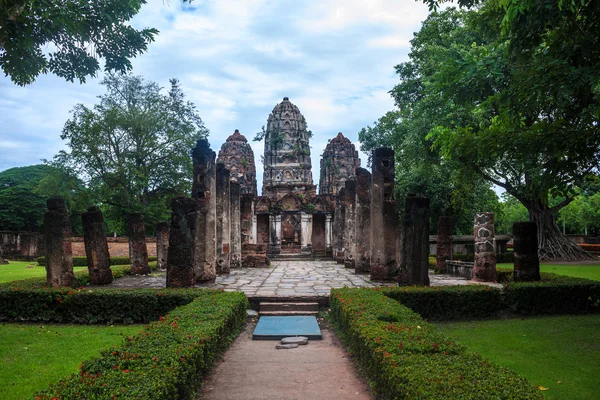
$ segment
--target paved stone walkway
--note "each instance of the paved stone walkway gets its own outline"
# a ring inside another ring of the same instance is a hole
[[[328,297],[332,288],[351,287],[368,287],[395,286],[394,282],[371,282],[368,275],[355,274],[353,269],[347,269],[333,261],[273,261],[270,268],[247,268],[233,269],[229,275],[218,276],[214,283],[197,285],[197,287],[216,288],[228,291],[242,291],[249,297]],[[166,284],[165,272],[158,272],[148,276],[129,276],[118,279],[112,283],[102,287],[127,288],[164,288]],[[430,274],[431,286],[439,286],[462,285],[470,283],[463,278],[440,274],[436,275]],[[493,287],[500,284],[489,284]]]

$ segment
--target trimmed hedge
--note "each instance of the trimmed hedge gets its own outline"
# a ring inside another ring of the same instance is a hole
[[[176,309],[166,316],[148,325],[138,334],[132,337],[128,337],[122,345],[102,352],[100,357],[86,361],[80,367],[80,372],[62,380],[36,395],[36,400],[65,399],[82,399],[93,400],[116,399],[145,399],[149,400],[178,399],[193,399],[200,382],[200,377],[205,376],[217,358],[227,347],[245,325],[246,318],[247,300],[243,293],[220,292],[207,290],[195,290],[197,297],[190,303]]]
[[[496,253],[496,263],[514,263],[514,252],[506,252],[504,253]],[[458,261],[469,262],[474,262],[474,254],[452,254],[452,260]]]
[[[123,265],[130,264],[130,257],[118,256],[110,257],[110,265]],[[87,260],[86,256],[73,256],[73,267],[87,267]],[[46,256],[38,257],[37,256],[36,260],[39,266],[46,266]],[[148,257],[149,262],[157,261],[157,257],[155,256]]]
[[[551,273],[541,273],[541,280],[537,282],[508,282],[504,284],[504,301],[507,308],[512,312],[522,314],[567,314],[596,312],[600,310],[600,282],[586,279],[564,276]]]
[[[541,395],[528,381],[509,369],[497,366],[475,354],[468,353],[464,347],[446,338],[443,333],[422,319],[419,315],[397,302],[372,289],[342,289],[331,290],[331,318],[341,337],[367,375],[378,398],[387,400],[400,399],[438,399],[461,398],[469,399],[490,398],[517,399],[540,399]]]
[[[419,286],[412,286],[385,288],[378,289],[385,295],[403,304],[419,314],[424,318],[430,320],[459,320],[481,318],[497,315],[502,308],[501,290],[485,285],[465,285],[463,286],[429,287]]]

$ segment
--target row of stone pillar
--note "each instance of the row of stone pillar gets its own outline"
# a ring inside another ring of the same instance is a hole
[[[372,174],[364,168],[357,168],[354,179],[347,180],[336,198],[336,205],[333,224],[333,255],[337,262],[348,268],[354,268],[356,273],[370,273],[371,280],[386,281],[397,281],[401,284],[428,284],[428,218],[429,198],[413,196],[407,196],[403,227],[399,226],[398,212],[394,198],[394,151],[386,147],[374,150],[372,157]]]

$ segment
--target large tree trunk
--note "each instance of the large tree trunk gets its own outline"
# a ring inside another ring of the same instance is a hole
[[[540,203],[527,206],[530,217],[530,221],[537,223],[538,237],[538,254],[540,260],[569,261],[598,260],[594,256],[584,250],[573,241],[561,232],[554,218],[553,213],[555,211]]]

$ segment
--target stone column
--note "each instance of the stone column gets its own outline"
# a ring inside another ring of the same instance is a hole
[[[366,273],[370,272],[370,231],[371,227],[370,218],[370,197],[371,173],[367,170],[363,168],[357,168],[355,173],[357,186],[356,195],[355,222],[355,273]]]
[[[230,262],[230,268],[241,268],[241,234],[240,197],[241,189],[240,184],[235,181],[231,181],[230,184],[230,217],[231,237],[230,241],[231,245]]]
[[[404,284],[429,285],[428,267],[429,245],[429,198],[409,195],[406,200],[403,225],[402,242],[399,283]]]
[[[166,269],[168,256],[169,238],[169,222],[161,222],[156,225],[156,244],[157,260],[158,268],[162,270]]]
[[[240,201],[241,237],[241,241],[242,245],[255,243],[255,233],[256,217],[254,214],[254,196],[252,195],[245,194],[241,196]]]
[[[331,254],[332,248],[332,215],[328,213],[328,214],[325,215],[325,234],[326,248],[326,252],[327,254]]]
[[[230,189],[230,171],[226,169],[223,163],[218,163],[216,171],[216,197],[217,233],[216,237],[217,241],[217,264],[216,269],[218,275],[230,273],[230,241],[231,235],[230,220],[230,202],[231,198]]]
[[[281,254],[281,214],[274,215],[269,215],[270,229],[269,254]]]
[[[370,201],[371,205],[370,212],[371,227],[370,234],[370,254],[371,280],[397,280],[399,269],[396,250],[399,231],[398,213],[393,196],[395,171],[394,165],[394,150],[387,148],[379,148],[373,151],[372,162],[372,180]]]
[[[494,222],[494,213],[476,213],[474,224],[475,248],[473,274],[472,280],[476,282],[495,282],[496,278],[496,258],[495,245]]]
[[[196,222],[197,217],[196,212],[197,202],[193,199],[179,196],[171,201],[172,212],[169,238],[170,248],[168,252],[167,265],[167,277],[166,286],[169,288],[186,288],[195,286],[196,278],[194,268],[194,245]]]
[[[257,244],[257,226],[258,228],[257,219],[257,215],[253,215],[252,218],[251,232],[250,241],[251,244]]]
[[[313,215],[311,214],[301,213],[301,252],[306,253],[312,253],[312,231]]]
[[[197,145],[192,151],[194,170],[194,177],[192,189],[192,196],[197,202],[197,209],[194,248],[193,252],[195,273],[197,282],[207,282],[214,281],[216,277],[216,178],[215,153],[211,150],[207,139],[197,140]]]
[[[438,218],[436,251],[436,267],[439,272],[446,273],[446,260],[452,258],[452,239],[453,221],[452,217],[442,216]]]
[[[357,185],[355,179],[349,179],[345,181],[344,186],[345,191],[343,200],[345,209],[344,228],[345,233],[344,238],[344,264],[345,268],[355,269],[355,217],[356,195],[356,189]]]
[[[143,215],[138,213],[129,214],[128,223],[128,230],[129,252],[131,268],[132,274],[140,274],[145,275],[150,273],[150,268],[148,264],[148,255],[146,241],[145,228]]]
[[[44,229],[46,260],[47,285],[52,287],[69,286],[75,286],[77,282],[74,276],[73,271],[71,232],[69,216],[64,199],[57,197],[53,197],[47,200],[48,211],[44,215]]]
[[[335,199],[335,207],[333,225],[333,256],[339,265],[344,263],[344,253],[345,231],[345,209],[343,199],[345,195],[345,189],[341,188]]]
[[[110,255],[105,231],[103,215],[100,209],[96,207],[90,207],[87,211],[81,214],[85,249],[90,281],[91,285],[103,285],[113,282],[112,272],[110,268]]]
[[[540,273],[538,253],[537,226],[535,222],[520,222],[513,224],[513,239],[514,243],[513,247],[514,251],[514,281],[540,281]]]

